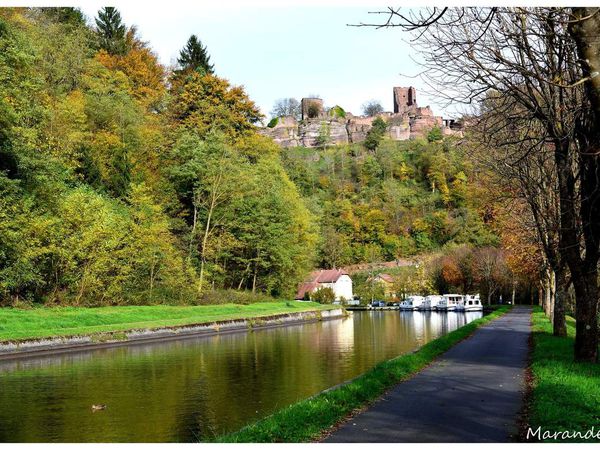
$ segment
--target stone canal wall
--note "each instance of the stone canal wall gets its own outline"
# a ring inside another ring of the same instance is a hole
[[[193,324],[160,328],[105,332],[79,336],[71,336],[42,339],[36,339],[0,342],[0,360],[13,359],[94,349],[155,342],[236,332],[242,332],[259,329],[269,328],[341,318],[349,314],[342,308],[337,309],[291,313],[242,319],[218,321],[209,323]]]

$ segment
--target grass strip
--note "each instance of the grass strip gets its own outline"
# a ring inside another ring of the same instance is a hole
[[[574,361],[575,320],[567,315],[567,337],[557,337],[552,334],[552,324],[539,307],[534,310],[532,318],[534,346],[532,356],[533,389],[529,417],[530,428],[534,431],[541,426],[541,440],[548,442],[600,442],[600,364],[578,362]],[[572,432],[581,432],[583,435],[594,427],[595,437],[591,439],[554,439],[554,436],[544,439],[542,434],[545,430],[550,433],[567,431]]]
[[[218,437],[215,442],[310,442],[316,440],[328,429],[346,417],[352,412],[367,405],[381,396],[386,390],[424,368],[435,358],[449,349],[454,345],[467,337],[479,327],[504,314],[511,307],[505,306],[482,318],[476,320],[456,330],[426,344],[417,351],[380,363],[364,374],[347,384],[291,405],[253,424],[247,426],[236,432]]]
[[[167,305],[145,306],[115,306],[91,308],[81,307],[67,307],[22,309],[12,308],[0,308],[0,341],[14,341],[65,336],[78,336],[106,332],[145,329],[208,323],[221,320],[250,319],[279,314],[321,310],[340,307],[309,302],[282,301],[278,302],[255,303],[247,305],[231,304],[196,306],[171,306]]]

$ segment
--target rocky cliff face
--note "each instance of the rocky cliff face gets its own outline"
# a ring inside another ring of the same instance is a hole
[[[294,117],[280,117],[273,126],[261,129],[262,134],[269,136],[283,147],[291,147],[298,146],[313,147],[338,144],[355,143],[364,141],[375,117],[356,116],[346,112],[341,107],[336,106],[326,111],[323,107],[323,100],[319,98],[303,98],[301,104],[302,121],[298,122]],[[388,135],[393,140],[407,140],[426,136],[432,128],[439,127],[444,136],[454,135],[463,136],[462,123],[451,119],[443,120],[442,116],[435,116],[430,106],[418,107],[416,99],[416,89],[412,87],[394,87],[394,113],[386,112],[378,115],[388,123]]]
[[[298,134],[302,146],[309,147],[316,147],[325,144],[345,144],[349,142],[345,121],[338,119],[307,119],[298,123]],[[286,147],[291,145],[282,145]]]
[[[283,147],[294,147],[298,146],[311,147],[362,142],[371,128],[374,117],[357,117],[352,116],[345,118],[317,118],[298,121],[292,117],[280,118],[275,126],[263,128],[261,133],[272,138],[276,142]],[[462,135],[462,131],[455,131],[444,125],[441,117],[424,115],[409,117],[396,117],[392,114],[383,114],[382,117],[389,122],[388,134],[391,139],[399,141],[425,137],[430,130],[436,126],[440,127],[444,135]]]

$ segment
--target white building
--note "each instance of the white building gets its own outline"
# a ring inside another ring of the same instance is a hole
[[[353,296],[352,281],[348,273],[340,269],[332,269],[328,270],[320,270],[312,272],[308,280],[300,285],[295,299],[301,300],[304,299],[306,293],[312,293],[323,288],[331,288],[334,293],[336,301],[347,300],[352,300]]]

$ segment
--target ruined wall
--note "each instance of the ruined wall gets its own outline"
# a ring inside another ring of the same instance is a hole
[[[270,137],[282,147],[293,147],[297,146],[314,147],[323,145],[322,140],[323,135],[328,136],[327,144],[332,145],[337,144],[356,143],[364,141],[375,117],[354,116],[350,113],[345,113],[345,118],[325,113],[322,100],[317,98],[302,98],[301,107],[303,120],[299,122],[293,117],[280,118],[273,128],[264,128],[259,132]],[[394,101],[394,113],[386,112],[378,115],[388,123],[388,136],[393,140],[405,140],[425,137],[430,130],[436,126],[440,128],[444,136],[463,136],[463,125],[451,119],[444,120],[441,116],[435,116],[430,106],[418,107],[416,99],[416,91],[414,87],[393,87]]]
[[[358,117],[350,116],[346,125],[346,129],[348,134],[348,140],[353,143],[357,142],[361,142],[366,139],[366,135],[372,126],[372,123],[375,118],[373,117]]]
[[[394,114],[402,114],[414,111],[415,108],[417,108],[416,91],[415,87],[393,87],[393,94]]]

